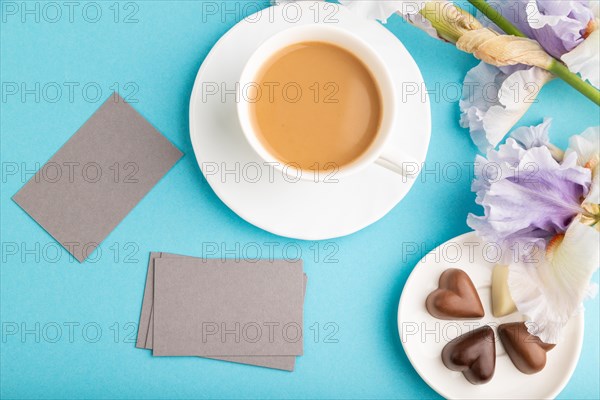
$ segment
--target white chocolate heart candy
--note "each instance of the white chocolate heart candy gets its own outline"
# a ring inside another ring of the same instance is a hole
[[[516,311],[516,306],[510,294],[508,283],[508,279],[509,267],[506,265],[497,265],[493,267],[492,278],[492,312],[495,317],[502,317]]]

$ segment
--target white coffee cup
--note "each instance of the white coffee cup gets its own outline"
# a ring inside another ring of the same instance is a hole
[[[359,172],[374,163],[402,175],[409,176],[404,171],[402,166],[413,159],[389,150],[388,143],[397,113],[397,101],[390,72],[378,54],[373,51],[367,43],[357,36],[341,28],[329,25],[319,24],[310,24],[291,28],[283,31],[271,37],[261,44],[250,57],[243,69],[238,86],[237,107],[239,121],[245,136],[250,145],[263,160],[286,174],[308,180],[314,180],[314,175],[297,169],[292,165],[286,165],[269,152],[261,142],[256,132],[251,116],[252,99],[246,93],[247,88],[257,84],[257,75],[265,62],[280,50],[297,43],[311,41],[330,43],[346,49],[360,59],[370,71],[378,86],[382,101],[382,114],[378,132],[370,146],[359,156],[350,163],[340,167],[335,174],[336,179]]]

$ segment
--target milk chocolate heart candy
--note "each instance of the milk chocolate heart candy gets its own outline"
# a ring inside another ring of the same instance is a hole
[[[484,316],[483,306],[475,288],[469,276],[463,270],[451,268],[442,273],[439,279],[439,287],[428,296],[426,300],[426,307],[429,313],[433,316],[440,319],[478,319]]]
[[[498,328],[498,334],[505,349],[511,360],[517,369],[526,374],[533,374],[539,372],[545,367],[546,361],[546,352],[551,350],[556,345],[543,343],[538,337],[530,334],[525,323],[519,322],[513,323],[501,324]]]
[[[445,366],[452,370],[462,372],[466,379],[473,384],[483,384],[489,382],[494,375],[496,358],[495,343],[495,336],[491,327],[484,326],[460,336],[449,342],[442,350],[442,360]]]

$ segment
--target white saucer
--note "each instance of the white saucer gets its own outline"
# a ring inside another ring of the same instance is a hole
[[[408,279],[401,296],[398,312],[398,327],[403,347],[414,368],[429,385],[442,396],[452,399],[554,399],[568,382],[576,366],[582,348],[584,327],[583,313],[571,320],[565,329],[564,340],[548,353],[546,367],[539,373],[532,375],[523,374],[513,365],[496,334],[496,349],[497,355],[495,375],[486,385],[471,385],[461,373],[449,370],[442,364],[441,351],[447,342],[472,328],[488,324],[495,330],[500,323],[524,321],[523,316],[517,312],[501,318],[494,318],[491,312],[491,273],[497,257],[493,246],[484,247],[485,243],[472,231],[452,239],[427,254],[415,267]],[[436,319],[427,312],[425,302],[427,295],[437,288],[440,274],[448,268],[460,268],[468,274],[477,289],[485,310],[484,318],[477,321],[447,321]],[[468,323],[479,323],[469,328]],[[417,327],[419,333],[410,333]]]
[[[360,19],[338,4],[319,2],[300,2],[268,8],[243,20],[226,33],[215,45],[201,66],[196,79],[190,101],[190,129],[191,141],[201,170],[214,191],[224,203],[245,220],[265,230],[279,235],[298,239],[319,240],[348,235],[370,225],[384,216],[406,195],[415,179],[405,178],[376,165],[335,183],[300,181],[292,183],[285,180],[283,174],[264,164],[246,141],[238,122],[234,95],[228,93],[223,102],[220,95],[206,95],[214,85],[232,90],[239,78],[243,67],[254,50],[265,40],[276,33],[294,26],[316,23],[335,24],[363,38],[379,53],[395,74],[395,86],[399,100],[396,133],[390,140],[390,145],[408,155],[420,165],[425,159],[430,137],[430,114],[428,98],[422,94],[425,87],[417,65],[399,40],[377,22]],[[418,95],[406,96],[407,100],[402,102],[403,81],[421,88]],[[237,168],[238,172],[225,172]]]

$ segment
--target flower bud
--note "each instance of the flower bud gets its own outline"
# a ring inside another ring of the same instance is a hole
[[[486,28],[479,29],[466,32],[460,37],[456,43],[457,48],[468,53],[472,53],[475,57],[489,64],[496,66],[503,66],[521,64],[539,67],[545,69],[549,69],[554,59],[535,41],[527,38],[508,35],[501,35],[490,29]]]

